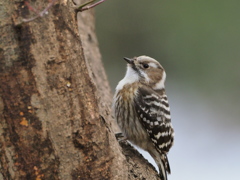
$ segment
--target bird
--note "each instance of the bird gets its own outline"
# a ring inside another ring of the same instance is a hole
[[[160,63],[156,60],[148,56],[143,55],[138,57],[130,58],[125,57],[124,59],[127,63],[127,70],[125,76],[117,85],[113,100],[113,114],[121,131],[124,138],[140,148],[148,152],[154,159],[159,169],[159,175],[162,180],[167,180],[167,174],[171,173],[170,167],[167,155],[174,142],[174,130],[172,126],[170,113],[170,109],[165,89],[166,72]]]

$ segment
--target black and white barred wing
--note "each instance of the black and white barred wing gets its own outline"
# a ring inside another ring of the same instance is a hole
[[[155,146],[161,152],[167,153],[171,147],[173,143],[173,138],[174,134],[173,129],[171,123],[170,110],[166,95],[159,96],[159,94],[155,92],[155,91],[148,87],[141,87],[143,88],[139,88],[138,94],[135,99],[134,102],[135,109],[139,119],[143,126],[146,130]]]

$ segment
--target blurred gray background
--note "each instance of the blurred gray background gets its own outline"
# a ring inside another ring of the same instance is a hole
[[[182,0],[178,1],[174,0],[108,0],[96,8],[96,27],[100,48],[109,80],[113,91],[118,82],[124,77],[126,65],[122,58],[143,55],[148,55],[158,60],[163,66],[167,73],[166,89],[171,108],[172,122],[175,129],[175,143],[168,156],[172,171],[169,180],[240,180],[240,174],[240,70],[240,0],[225,1],[221,0]],[[152,159],[148,157],[149,161],[153,163]]]

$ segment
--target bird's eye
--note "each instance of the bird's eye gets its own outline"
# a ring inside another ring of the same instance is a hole
[[[148,64],[143,64],[143,66],[146,70],[149,66]]]

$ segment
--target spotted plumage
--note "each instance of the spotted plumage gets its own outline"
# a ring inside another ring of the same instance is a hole
[[[156,148],[163,152],[168,152],[173,142],[173,131],[171,123],[170,110],[167,99],[167,96],[165,95],[160,96],[154,91],[150,88],[146,86],[144,86],[138,89],[138,95],[136,96],[134,100],[134,104],[137,114],[138,118],[148,133]]]
[[[166,77],[165,69],[155,60],[147,56],[141,56],[132,59],[126,58],[125,59],[128,63],[127,71],[125,77],[121,80],[116,88],[116,92],[114,96],[114,101],[113,106],[114,110],[114,114],[118,124],[124,135],[130,142],[149,152],[154,159],[159,168],[159,173],[162,180],[167,180],[167,172],[170,173],[170,168],[167,156],[168,151],[172,147],[173,143],[174,131],[171,122],[170,109],[165,91],[165,87],[164,85]]]

